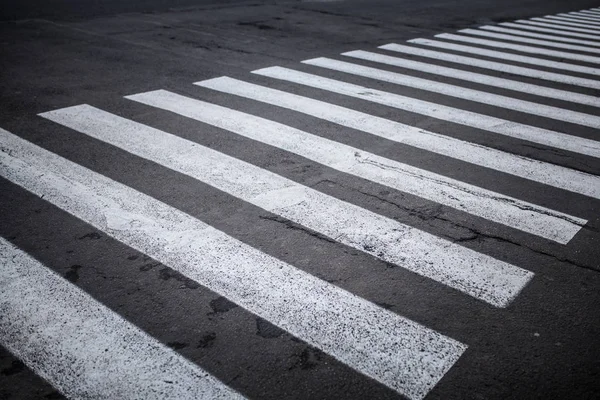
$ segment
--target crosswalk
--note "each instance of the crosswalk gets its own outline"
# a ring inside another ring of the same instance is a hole
[[[551,200],[543,205],[507,194],[504,187],[492,190],[494,177],[506,176],[532,187],[546,186],[567,199],[578,196],[594,202],[600,199],[600,175],[460,138],[436,128],[424,129],[390,112],[384,117],[368,111],[376,106],[478,132],[481,137],[534,145],[551,153],[600,159],[600,143],[595,136],[579,133],[600,129],[600,67],[600,10],[593,9],[465,29],[378,47],[344,52],[339,58],[319,57],[305,60],[295,66],[270,66],[250,72],[246,78],[223,76],[189,83],[200,95],[185,95],[160,88],[125,96],[124,101],[203,127],[214,127],[255,143],[262,149],[275,148],[354,179],[366,181],[446,207],[507,231],[565,246],[589,223],[584,215],[571,215]],[[131,248],[137,250],[410,400],[424,399],[467,350],[469,345],[377,304],[250,245],[181,210],[0,128],[0,176]],[[340,198],[199,143],[175,130],[169,132],[86,103],[39,113],[40,118],[183,175],[350,248],[423,277],[495,310],[509,307],[536,277],[531,271],[364,207],[360,202]],[[234,389],[146,333],[6,240],[0,237],[0,344],[25,362],[33,370],[70,398],[244,398],[244,392]],[[434,158],[455,160],[467,170],[488,175],[490,184],[479,185],[347,142],[348,130],[430,153]],[[333,137],[302,129],[236,108],[234,99],[243,99],[272,112],[284,110],[338,127]],[[297,93],[295,88],[307,88],[354,101],[351,107]],[[208,100],[216,93],[231,100],[232,106],[224,106]]]

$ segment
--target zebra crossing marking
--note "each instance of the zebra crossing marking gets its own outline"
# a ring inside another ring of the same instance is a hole
[[[556,35],[560,35],[562,37],[568,36],[581,38],[592,39],[600,42],[600,35],[584,34],[583,33],[571,32],[558,29],[545,28],[539,27],[506,22],[507,23],[500,23],[499,26],[505,26],[513,28],[518,28],[520,33],[524,31],[522,30],[542,32],[551,33],[554,35],[546,35],[558,38]],[[589,43],[595,43],[594,41]]]
[[[600,63],[600,57],[595,56],[591,56],[574,53],[559,51],[536,47],[513,44],[485,39],[481,39],[460,35],[443,33],[445,34],[434,35],[438,38],[455,41],[503,49],[514,50],[519,52],[528,53],[578,61],[597,64]]]
[[[343,53],[341,55],[362,60],[384,64],[451,78],[511,90],[543,97],[587,105],[591,106],[600,107],[600,99],[594,96],[527,83],[509,79],[452,68],[392,56],[360,50],[356,50]]]
[[[542,18],[534,19],[537,21],[543,21],[547,23],[551,23],[558,24],[557,26],[564,29],[570,29],[564,26],[584,27],[583,28],[587,27],[593,29],[598,29],[600,24],[598,24],[589,21],[585,21],[571,17],[558,15],[554,16],[549,15]]]
[[[585,126],[596,128],[600,128],[600,117],[593,115],[487,92],[420,78],[342,61],[322,57],[303,61],[306,64],[381,81],[441,94],[497,107]],[[595,141],[537,127],[432,102],[395,94],[395,98],[404,110],[435,118],[508,136],[516,137],[557,148],[565,149],[566,142],[569,151],[600,157],[600,142]]]
[[[505,307],[522,289],[531,277],[519,268],[458,245],[294,182],[271,172],[173,135],[87,106],[77,106],[42,114],[46,118],[206,183],[238,198],[311,229],[337,241],[424,276],[498,307]],[[263,135],[283,133],[277,126],[269,131],[268,121],[253,119],[233,110],[204,103],[205,107],[193,100],[165,91],[156,91],[127,96],[132,100],[204,120],[242,132],[248,133],[254,129],[263,129]],[[545,219],[540,208],[539,214],[531,216],[548,228],[548,234],[563,237],[559,229],[565,228],[571,237],[579,230],[580,226],[569,221],[570,217],[550,211],[556,217]]]
[[[557,29],[559,28],[566,31],[571,31],[594,34],[598,34],[599,32],[596,26],[571,22],[552,20],[554,19],[537,18],[533,18],[530,20],[520,20],[514,21],[522,24],[538,26],[553,28]]]
[[[566,190],[600,199],[600,177],[564,167],[535,160],[445,136],[340,106],[227,77],[221,77],[194,83],[197,85],[297,111],[344,126],[405,144],[520,177]],[[274,69],[252,71],[283,79],[344,94],[349,93],[374,93],[365,97],[369,100],[375,95],[375,91],[355,85],[349,86],[343,82],[331,80],[280,68]]]
[[[455,51],[493,58],[498,58],[504,60],[508,60],[522,63],[580,73],[595,75],[600,75],[600,68],[589,67],[557,61],[520,55],[475,47],[452,43],[420,38],[414,39],[408,41],[409,43]],[[594,82],[589,87],[595,87],[599,85],[598,81],[586,80],[586,83]],[[543,71],[539,71],[540,76],[543,75]],[[575,77],[569,79],[577,80]]]
[[[568,14],[578,19],[589,21],[598,22],[600,22],[600,19],[596,17],[593,15],[586,14],[581,12],[569,12]]]
[[[0,152],[0,175],[127,245],[149,256],[283,329],[310,345],[318,348],[358,371],[412,399],[422,399],[462,355],[467,346],[406,318],[378,306],[251,247],[198,220],[164,203],[43,149],[0,128],[0,138],[6,151]],[[532,273],[522,270],[524,274],[516,279],[530,278]]]
[[[518,36],[506,34],[483,31],[475,29],[464,29],[457,32],[473,35],[498,39],[523,43],[540,45],[541,46],[552,47],[576,51],[581,51],[591,53],[600,53],[600,49],[592,48],[586,46],[582,46],[560,43],[553,41],[534,39],[526,38]]]
[[[589,46],[600,47],[600,41],[593,41],[562,37],[561,36],[541,34],[537,33],[529,32],[521,30],[511,29],[495,26],[486,25],[484,26],[480,26],[479,29],[497,32],[510,34],[512,35],[525,36],[534,38],[547,39],[551,40],[555,42],[561,42],[570,43],[581,44]],[[587,47],[585,51],[590,51]],[[597,38],[600,39],[600,36]]]
[[[38,261],[17,248],[0,236],[0,344],[20,359],[37,374],[45,379],[68,398],[171,399],[176,400],[208,398],[215,399],[240,399],[244,398],[202,369],[148,335],[74,285],[52,272]],[[2,157],[2,173],[7,172],[4,163],[7,157]],[[0,135],[5,139],[4,132],[0,130]]]
[[[393,43],[378,47],[381,49],[404,54],[412,55],[476,67],[496,72],[501,71],[512,74],[549,81],[590,88],[600,89],[600,82],[596,80],[545,71],[492,61],[426,49]],[[425,39],[420,40],[414,44],[430,45],[442,48],[442,42],[438,42]],[[502,58],[503,53],[495,52],[496,58]],[[467,46],[460,46],[461,51],[464,47],[468,50]],[[508,59],[514,55],[508,54]],[[589,96],[596,100],[598,99],[593,96]],[[491,55],[486,53],[485,55],[489,57]]]

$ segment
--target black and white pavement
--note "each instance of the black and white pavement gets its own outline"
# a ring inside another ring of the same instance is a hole
[[[128,9],[76,9],[70,14],[42,7],[31,12],[14,6],[0,25],[0,398],[179,399],[217,398],[296,399],[338,398],[473,399],[592,399],[600,397],[600,213],[600,9],[591,4],[483,5],[476,1],[468,11],[454,8],[449,1],[418,4],[382,1],[291,2],[183,4],[192,8],[146,10],[137,2]]]

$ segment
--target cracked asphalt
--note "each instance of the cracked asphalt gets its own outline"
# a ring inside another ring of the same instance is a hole
[[[600,176],[599,158],[553,148],[338,94],[250,73],[259,68],[280,66],[313,73],[315,68],[299,62],[316,57],[340,58],[340,53],[355,50],[375,51],[378,46],[479,26],[595,7],[599,4],[586,0],[561,1],[415,0],[264,1],[154,0],[145,1],[5,0],[0,5],[0,128],[174,207],[263,252],[400,315],[467,345],[468,349],[425,398],[436,399],[600,399],[600,201],[386,139],[287,109],[195,86],[191,83],[224,75],[305,96],[477,144]],[[0,235],[130,322],[250,399],[402,399],[401,395],[182,274],[115,239],[0,176]],[[52,122],[36,114],[85,103],[209,147],[336,198],[534,273],[534,278],[507,308],[498,308],[401,267],[344,244],[187,176]],[[316,163],[298,155],[239,136],[231,132],[125,99],[126,95],[163,89],[265,118],[382,156],[589,221],[568,244],[564,245]],[[598,129],[537,116],[323,69],[319,75],[407,96],[598,141]],[[65,397],[0,345],[0,399],[57,399]],[[419,71],[402,71],[407,74],[600,116],[596,107],[514,93],[507,90],[430,75]],[[548,82],[549,87],[600,97],[598,90]],[[495,75],[534,84],[535,80],[498,71]],[[465,71],[482,72],[474,66],[461,66]],[[375,67],[395,72],[394,67],[379,64]],[[457,66],[437,60],[438,65]],[[573,71],[572,76],[590,77]]]

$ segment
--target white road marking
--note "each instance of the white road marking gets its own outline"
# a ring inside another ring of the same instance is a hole
[[[580,10],[580,11],[576,13],[579,15],[584,15],[589,17],[593,17],[598,20],[600,19],[600,13],[596,12],[598,11],[590,10]]]
[[[0,343],[36,373],[45,379],[68,398],[119,399],[241,399],[242,397],[202,369],[148,335],[72,284],[68,282],[4,239],[0,239]],[[37,180],[36,175],[24,179]]]
[[[581,24],[594,26],[594,27],[598,25],[598,21],[594,19],[579,15],[575,15],[568,13],[567,14],[563,13],[564,14],[557,14],[557,16],[559,16],[563,18],[567,18],[571,21],[577,23],[581,23]],[[547,19],[547,16],[542,17]]]
[[[434,37],[461,42],[486,46],[517,51],[519,52],[536,54],[553,57],[573,60],[591,63],[600,63],[600,57],[583,55],[574,53],[560,51],[550,50],[543,48],[513,44],[485,39],[481,39],[459,35],[451,34],[439,34]]]
[[[555,16],[549,15],[535,19],[535,20],[546,21],[547,23],[551,23],[560,24],[560,28],[568,29],[562,25],[567,25],[580,27],[587,28],[596,29],[600,28],[600,24],[575,18],[566,14]]]
[[[523,274],[521,269],[356,206],[302,185],[268,171],[205,147],[138,123],[86,106],[78,106],[43,114],[47,118],[206,183],[229,194],[311,229],[337,241],[461,291],[495,306],[505,306],[512,295],[522,289],[523,281],[512,287],[515,277]],[[133,100],[192,116],[199,116],[200,112],[191,110],[195,107],[193,98],[188,100],[170,92],[160,91],[127,96]],[[264,129],[272,135],[266,120],[253,121],[251,116],[245,117],[229,109],[212,109],[208,107],[200,110],[208,120],[247,132]],[[543,218],[540,214],[540,220],[555,238],[559,234],[561,240],[570,240],[557,230],[565,227],[571,237],[578,231],[583,220],[550,211],[555,218]],[[490,276],[494,276],[500,291],[487,292]],[[532,215],[526,211],[528,205],[524,204],[523,215]],[[275,135],[285,134],[275,127]],[[541,214],[547,211],[535,206]],[[350,154],[351,161],[357,159]],[[242,128],[243,123],[250,124]]]
[[[588,46],[600,47],[600,41],[593,41],[562,37],[554,35],[549,35],[530,32],[520,30],[503,28],[503,27],[485,25],[478,28],[480,29],[523,36],[552,40],[558,42],[581,44]],[[600,36],[597,38],[600,39]]]
[[[323,57],[304,61],[303,63],[386,82],[406,86],[493,106],[594,128],[600,128],[600,117],[579,112],[487,92],[420,78]],[[395,94],[394,96],[396,107],[408,111],[508,136],[522,138],[539,143],[563,149],[564,143],[569,142],[569,150],[600,157],[600,142],[553,131],[465,110]]]
[[[343,53],[342,55],[355,58],[418,71],[481,84],[539,96],[554,99],[588,105],[591,106],[600,107],[600,100],[598,97],[542,86],[526,83],[519,81],[447,67],[405,59],[366,51],[359,50]]]
[[[475,29],[463,29],[458,32],[474,35],[517,42],[524,43],[542,45],[542,46],[559,48],[576,51],[581,51],[591,53],[600,53],[600,49],[594,48],[587,46],[581,46],[556,42],[552,41],[533,39],[513,35],[483,31]],[[596,43],[591,45],[597,45]]]
[[[530,77],[543,80],[591,88],[600,89],[600,81],[591,79],[582,78],[561,74],[507,64],[447,53],[392,43],[378,47],[379,48],[400,53],[435,59],[465,65],[496,71],[500,71],[516,75]],[[424,39],[420,39],[420,41],[415,43],[419,44],[442,47],[445,43]],[[492,52],[499,58],[503,58],[499,52]],[[461,48],[467,46],[460,46]]]
[[[531,18],[531,20],[520,20],[514,21],[519,23],[538,26],[554,28],[555,29],[561,29],[567,31],[571,31],[594,34],[598,34],[600,32],[596,29],[592,29],[584,28],[582,27],[590,27],[590,25],[555,20],[542,18]]]
[[[378,306],[251,247],[196,219],[170,206],[43,149],[0,129],[0,137],[3,149],[0,153],[0,175],[120,241],[168,266],[214,291],[364,374],[412,399],[422,399],[459,358],[468,346]],[[265,192],[264,196],[286,196],[297,212],[303,212],[293,192]],[[518,270],[522,273],[509,284],[526,283],[533,275],[528,271]],[[465,274],[476,265],[448,265],[449,268],[465,268]],[[357,225],[349,235],[361,234],[363,227]],[[498,283],[490,279],[489,289]],[[390,231],[391,240],[396,234]]]
[[[501,23],[498,25],[516,28],[520,30],[524,30],[550,33],[564,37],[567,36],[582,38],[591,39],[598,41],[600,41],[600,35],[596,35],[586,34],[555,29],[538,27],[536,26],[525,25],[513,23]],[[552,37],[558,37],[554,36]]]
[[[588,221],[525,202],[382,157],[275,122],[227,108],[163,91],[156,91],[130,96],[128,98],[191,118],[285,150],[338,170],[443,204],[499,223],[565,244],[585,225]],[[255,185],[267,187],[275,182],[277,187],[296,187],[296,191],[310,193],[310,198],[321,198],[319,202],[335,204],[330,209],[341,209],[347,206],[342,202],[335,200],[267,171],[235,159],[231,160],[224,155],[195,144],[194,157],[179,154],[176,165],[173,160],[160,158],[160,147],[152,149],[152,143],[140,142],[147,148],[142,148],[129,137],[114,139],[110,126],[117,125],[116,121],[96,110],[79,111],[83,105],[76,108],[60,110],[44,115],[53,120],[122,148],[203,181],[244,200],[275,213],[285,209],[284,204],[275,204],[271,198],[268,204],[252,195]],[[305,215],[294,221],[360,250],[365,248],[349,241],[343,235],[346,228],[331,226],[324,229],[322,223],[336,221],[336,215],[321,216],[319,226]],[[157,136],[156,143],[169,144],[169,149],[185,149],[193,145],[183,140],[138,124],[119,121],[119,132],[148,130],[146,137]],[[241,176],[229,178],[241,188],[233,189],[219,182],[224,173],[215,171],[215,165],[228,165],[227,174],[234,174],[233,165]],[[351,220],[379,220],[380,217],[365,211],[352,209],[344,215],[356,214]],[[384,252],[376,246],[368,252],[389,262],[400,263],[392,252]],[[254,176],[252,181],[240,179],[245,174]],[[379,232],[363,232],[369,236],[377,237]],[[426,258],[416,252],[412,258]],[[379,222],[362,224],[366,226],[376,226]],[[430,243],[428,252],[434,247]],[[440,261],[443,257],[435,255]]]
[[[577,18],[578,19],[595,22],[600,22],[600,19],[592,15],[586,14],[579,12],[569,12],[568,14]]]
[[[535,160],[445,136],[428,131],[332,104],[309,98],[226,77],[222,77],[194,83],[197,85],[297,111],[344,126],[412,146],[520,177],[596,198],[600,198],[600,177],[556,165]],[[319,81],[324,84],[325,90],[338,90],[336,81],[331,82]],[[301,83],[316,87],[317,82],[311,77]]]
[[[539,66],[552,68],[587,74],[600,75],[600,69],[598,68],[566,63],[562,62],[520,55],[475,47],[420,38],[407,41],[411,43],[449,50],[489,57],[512,61]],[[598,81],[587,79],[585,81],[588,87],[597,87]],[[576,77],[569,77],[568,79],[576,80]],[[539,71],[539,75],[543,76],[543,71]],[[501,69],[498,71],[503,71],[506,69]],[[588,84],[588,82],[593,82]]]

